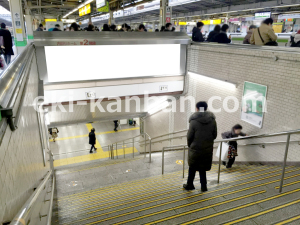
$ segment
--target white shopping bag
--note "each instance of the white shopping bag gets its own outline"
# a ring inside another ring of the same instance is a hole
[[[223,161],[227,161],[228,159],[228,153],[229,145],[225,142],[222,143],[222,147],[221,160]],[[220,143],[217,150],[216,156],[219,158],[220,154],[220,147],[221,143]]]

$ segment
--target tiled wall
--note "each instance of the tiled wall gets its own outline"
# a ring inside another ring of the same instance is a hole
[[[222,132],[230,130],[233,125],[239,123],[244,127],[243,131],[250,135],[269,133],[300,129],[300,51],[296,52],[288,52],[289,49],[281,48],[286,51],[265,51],[248,47],[240,48],[236,48],[218,45],[214,46],[207,44],[201,45],[191,45],[188,50],[188,67],[189,71],[206,76],[223,80],[228,80],[237,84],[237,88],[228,88],[221,82],[214,82],[197,75],[188,75],[186,80],[187,88],[187,94],[195,97],[196,101],[202,100],[206,101],[213,96],[219,96],[223,99],[228,96],[235,96],[241,104],[244,81],[248,81],[260,84],[267,85],[268,89],[267,94],[267,113],[265,113],[262,130],[240,119],[240,110],[234,113],[228,113],[223,110],[219,113],[215,113],[217,119],[218,131],[218,139],[220,139]],[[277,144],[275,145],[268,145],[264,148],[256,146],[239,147],[239,155],[236,161],[282,161],[285,144]],[[169,125],[169,121],[168,117],[171,113],[160,112],[147,118],[146,123],[146,132],[152,137],[165,133]],[[185,113],[176,112],[173,117],[174,123],[174,131],[182,130],[187,128],[187,120],[191,113],[187,108]],[[300,145],[297,143],[291,143],[287,160],[292,161],[300,161]],[[285,141],[287,136],[244,141],[239,143],[256,143],[278,141]],[[222,102],[216,100],[212,103],[214,108],[222,107]],[[291,140],[300,140],[300,135],[292,135]],[[183,139],[174,144],[185,144],[187,140]],[[228,107],[233,109],[233,101],[228,101]],[[279,57],[277,61],[273,60],[275,56]],[[215,156],[214,160],[218,160]]]
[[[44,166],[41,146],[38,125],[37,114],[32,105],[33,99],[38,95],[38,78],[36,60],[34,57],[30,73],[30,77],[28,84],[24,101],[24,105],[21,112],[21,119],[19,123],[19,127],[16,131],[12,132],[8,126],[6,129],[5,134],[0,147],[0,223],[12,220],[14,216],[20,209],[33,192],[33,189],[37,187],[41,180],[49,169],[49,165],[48,163]]]

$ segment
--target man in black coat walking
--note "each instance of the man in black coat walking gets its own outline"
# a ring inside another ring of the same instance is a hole
[[[192,40],[195,42],[204,42],[203,34],[201,32],[202,27],[203,29],[204,24],[201,22],[197,22],[197,27],[194,27],[192,33]]]
[[[217,125],[215,119],[215,115],[211,112],[207,112],[207,108],[208,106],[206,102],[198,102],[196,105],[196,112],[190,117],[189,122],[189,130],[187,136],[188,147],[189,147],[188,155],[189,173],[187,183],[182,186],[187,190],[194,190],[195,188],[193,182],[195,177],[196,171],[199,171],[200,177],[201,189],[203,192],[208,190],[207,189],[206,171],[208,171],[211,169],[213,154],[213,147],[214,141],[217,136]]]
[[[4,37],[3,38],[4,46],[5,47],[4,51],[5,51],[4,55],[5,61],[7,65],[11,62],[11,55],[15,55],[14,54],[12,47],[12,37],[10,31],[6,29],[6,25],[5,23],[1,23],[0,36]]]
[[[89,143],[91,146],[90,153],[93,153],[93,147],[96,151],[97,149],[96,147],[95,149],[96,139],[95,130],[96,129],[92,128],[90,133],[89,134]]]

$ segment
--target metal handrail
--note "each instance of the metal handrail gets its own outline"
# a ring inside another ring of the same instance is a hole
[[[51,176],[53,172],[53,170],[50,170],[47,174],[46,176],[36,189],[32,195],[30,197],[25,203],[16,215],[13,220],[10,224],[13,225],[22,225],[27,224],[27,220],[28,220],[30,216],[32,211],[32,207],[33,207],[36,201],[40,194],[43,190]],[[52,211],[52,208],[51,209]]]
[[[296,129],[298,130],[287,131],[269,134],[253,135],[227,139],[215,140],[214,143],[220,143],[220,153],[219,157],[218,176],[218,181],[217,181],[219,184],[220,178],[221,161],[222,149],[222,142],[237,141],[250,139],[259,138],[273,137],[278,136],[287,135],[287,138],[285,150],[283,162],[282,172],[279,191],[281,194],[283,185],[285,171],[286,163],[288,152],[290,141],[290,136],[293,134],[300,133],[300,129]],[[162,152],[162,174],[164,174],[164,153],[165,149],[172,148],[179,148],[183,147],[184,151],[183,150],[184,158],[185,160],[185,149],[189,146],[185,145],[175,145],[177,146],[173,146],[163,147]],[[183,169],[184,171],[184,166]]]
[[[110,151],[110,156],[113,160],[114,156],[114,152],[113,154],[114,147],[112,146],[116,145],[115,150],[116,148],[116,155],[118,159],[117,146],[118,148],[118,143],[122,143],[123,145],[123,155],[125,159],[125,147],[124,149],[125,144],[133,144],[133,148],[132,146],[133,152],[133,158],[134,156],[134,145],[135,141],[134,139],[143,135],[144,139],[143,141],[138,141],[138,143],[144,142],[144,150],[145,152],[146,153],[146,143],[148,140],[150,144],[149,147],[149,162],[151,162],[151,139],[150,135],[144,132],[144,133],[138,135],[127,139],[121,140],[123,141],[118,141],[112,144],[107,146],[107,147]],[[128,140],[133,140],[130,142],[125,142]],[[147,139],[146,140],[146,135],[149,138]],[[145,156],[147,155],[145,154]]]

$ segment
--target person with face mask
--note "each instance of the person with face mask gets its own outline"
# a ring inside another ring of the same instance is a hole
[[[229,141],[228,146],[229,144],[229,150],[228,159],[229,159],[227,163],[223,161],[223,165],[226,165],[226,168],[231,168],[235,160],[235,157],[238,156],[237,151],[237,142],[235,141]],[[246,134],[242,132],[241,132],[243,128],[240,124],[237,124],[232,127],[231,131],[229,131],[222,133],[222,138],[225,139],[235,138],[239,136],[246,136]]]
[[[163,31],[172,31],[172,24],[171,23],[167,23],[165,27],[165,30]]]

